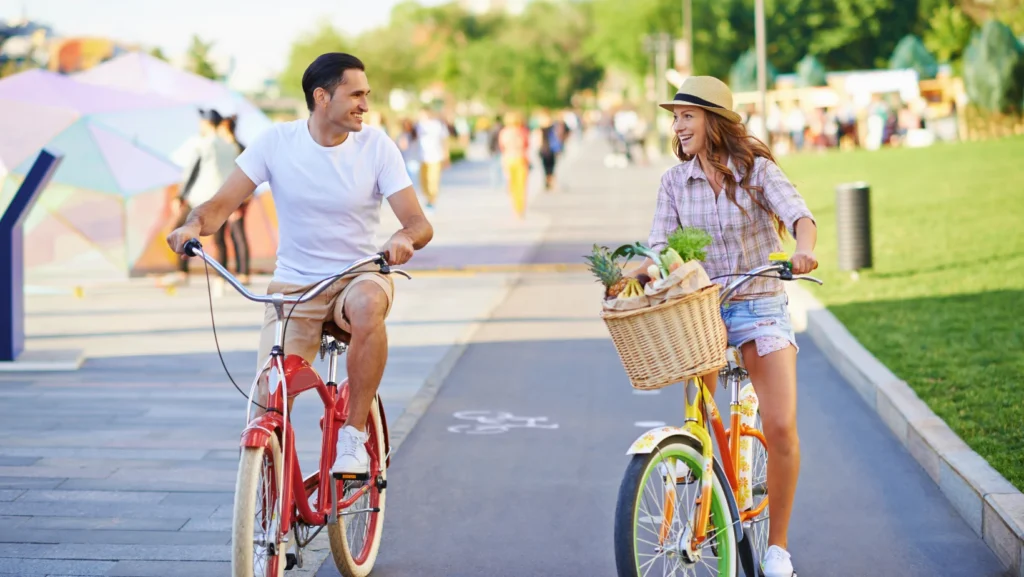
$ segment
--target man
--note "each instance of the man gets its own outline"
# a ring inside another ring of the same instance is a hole
[[[189,207],[198,205],[212,198],[234,169],[234,160],[237,154],[233,147],[218,136],[217,129],[223,118],[216,110],[201,110],[199,112],[199,135],[187,141],[175,154],[175,158],[184,168],[181,192],[171,208],[179,226],[183,225],[189,213]],[[188,280],[188,259],[182,259],[179,269],[179,280],[185,284]],[[223,227],[215,232],[218,246],[222,243]],[[226,250],[219,255],[221,264],[226,266],[227,262]]]
[[[319,56],[305,71],[302,82],[310,119],[278,124],[266,131],[237,158],[237,166],[216,196],[194,210],[185,224],[167,237],[171,247],[180,254],[186,240],[214,232],[260,184],[268,181],[277,207],[280,236],[276,269],[267,293],[302,294],[309,286],[338,273],[357,259],[379,251],[374,242],[381,202],[385,197],[402,225],[383,247],[390,265],[402,265],[431,240],[434,231],[421,210],[398,148],[382,130],[362,125],[370,90],[363,63],[351,54],[329,53]],[[284,339],[286,351],[312,361],[319,347],[323,323],[331,320],[351,336],[347,362],[350,388],[350,414],[340,433],[338,456],[333,467],[334,473],[367,474],[366,423],[387,359],[387,339],[384,322],[391,307],[393,288],[390,278],[373,271],[340,280],[314,300],[295,307]],[[275,311],[268,305],[260,341],[260,359],[266,359],[274,339]]]
[[[421,159],[420,173],[421,187],[426,198],[426,206],[428,211],[433,210],[439,193],[441,171],[450,159],[448,145],[449,135],[448,126],[427,109],[424,109],[421,113],[416,129],[420,147]]]

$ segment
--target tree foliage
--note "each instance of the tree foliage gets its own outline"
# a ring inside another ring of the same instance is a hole
[[[1020,111],[1024,97],[1024,48],[1007,25],[991,19],[973,37],[964,55],[964,81],[967,94],[971,101],[978,107],[991,112],[1003,113]]]
[[[205,42],[197,35],[193,35],[187,52],[188,68],[191,72],[209,79],[215,80],[220,78],[221,74],[217,71],[210,58],[210,55],[214,42]]]
[[[916,71],[920,79],[934,79],[938,73],[938,63],[935,58],[924,45],[919,38],[913,35],[906,35],[897,45],[890,60],[890,69],[912,69]]]

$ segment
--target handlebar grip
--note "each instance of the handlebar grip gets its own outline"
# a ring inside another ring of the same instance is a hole
[[[199,255],[199,253],[202,249],[202,245],[198,240],[193,238],[188,240],[183,246],[183,252],[188,256],[194,257]]]

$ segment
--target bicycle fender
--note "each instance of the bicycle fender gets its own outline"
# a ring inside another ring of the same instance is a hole
[[[386,454],[385,468],[390,467],[391,453],[391,442],[388,427],[387,419],[385,414],[383,401],[380,395],[378,393],[376,400],[378,407],[378,411],[381,420],[385,445],[385,456]]]
[[[703,445],[701,441],[690,432],[678,427],[666,426],[649,430],[634,441],[627,451],[626,455],[644,454],[648,454],[652,452],[667,438],[673,436],[681,436],[692,442],[692,446],[699,451]]]
[[[277,430],[281,429],[283,422],[282,416],[278,413],[274,412],[267,412],[251,421],[241,434],[240,443],[240,447],[244,448],[248,447],[257,448],[268,446],[271,435],[275,434]]]

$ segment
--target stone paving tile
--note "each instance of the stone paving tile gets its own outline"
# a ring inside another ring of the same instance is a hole
[[[18,527],[26,529],[52,530],[77,530],[82,531],[111,529],[116,530],[147,531],[178,531],[189,521],[189,517],[165,518],[126,518],[105,516],[85,517],[52,516],[54,517],[22,517]]]
[[[4,489],[0,491],[0,502],[14,501],[27,491],[23,489]]]
[[[109,502],[132,503],[159,503],[168,496],[168,493],[154,492],[104,491],[43,490],[28,490],[16,500],[20,502]]]
[[[133,544],[129,545],[113,544],[66,544],[0,543],[0,558],[99,560],[181,561],[230,561],[230,545],[149,545]]]
[[[172,563],[139,561],[119,561],[115,567],[104,575],[108,577],[224,577],[230,573],[230,563],[186,561]]]
[[[43,577],[51,575],[85,576],[106,575],[115,567],[116,563],[109,561],[82,561],[21,558],[0,558],[0,573],[8,573],[22,577]]]
[[[9,543],[45,543],[56,544],[60,543],[146,545],[230,545],[231,532],[192,532],[172,531],[92,530],[56,529],[38,529],[12,528],[0,523],[0,542]]]

